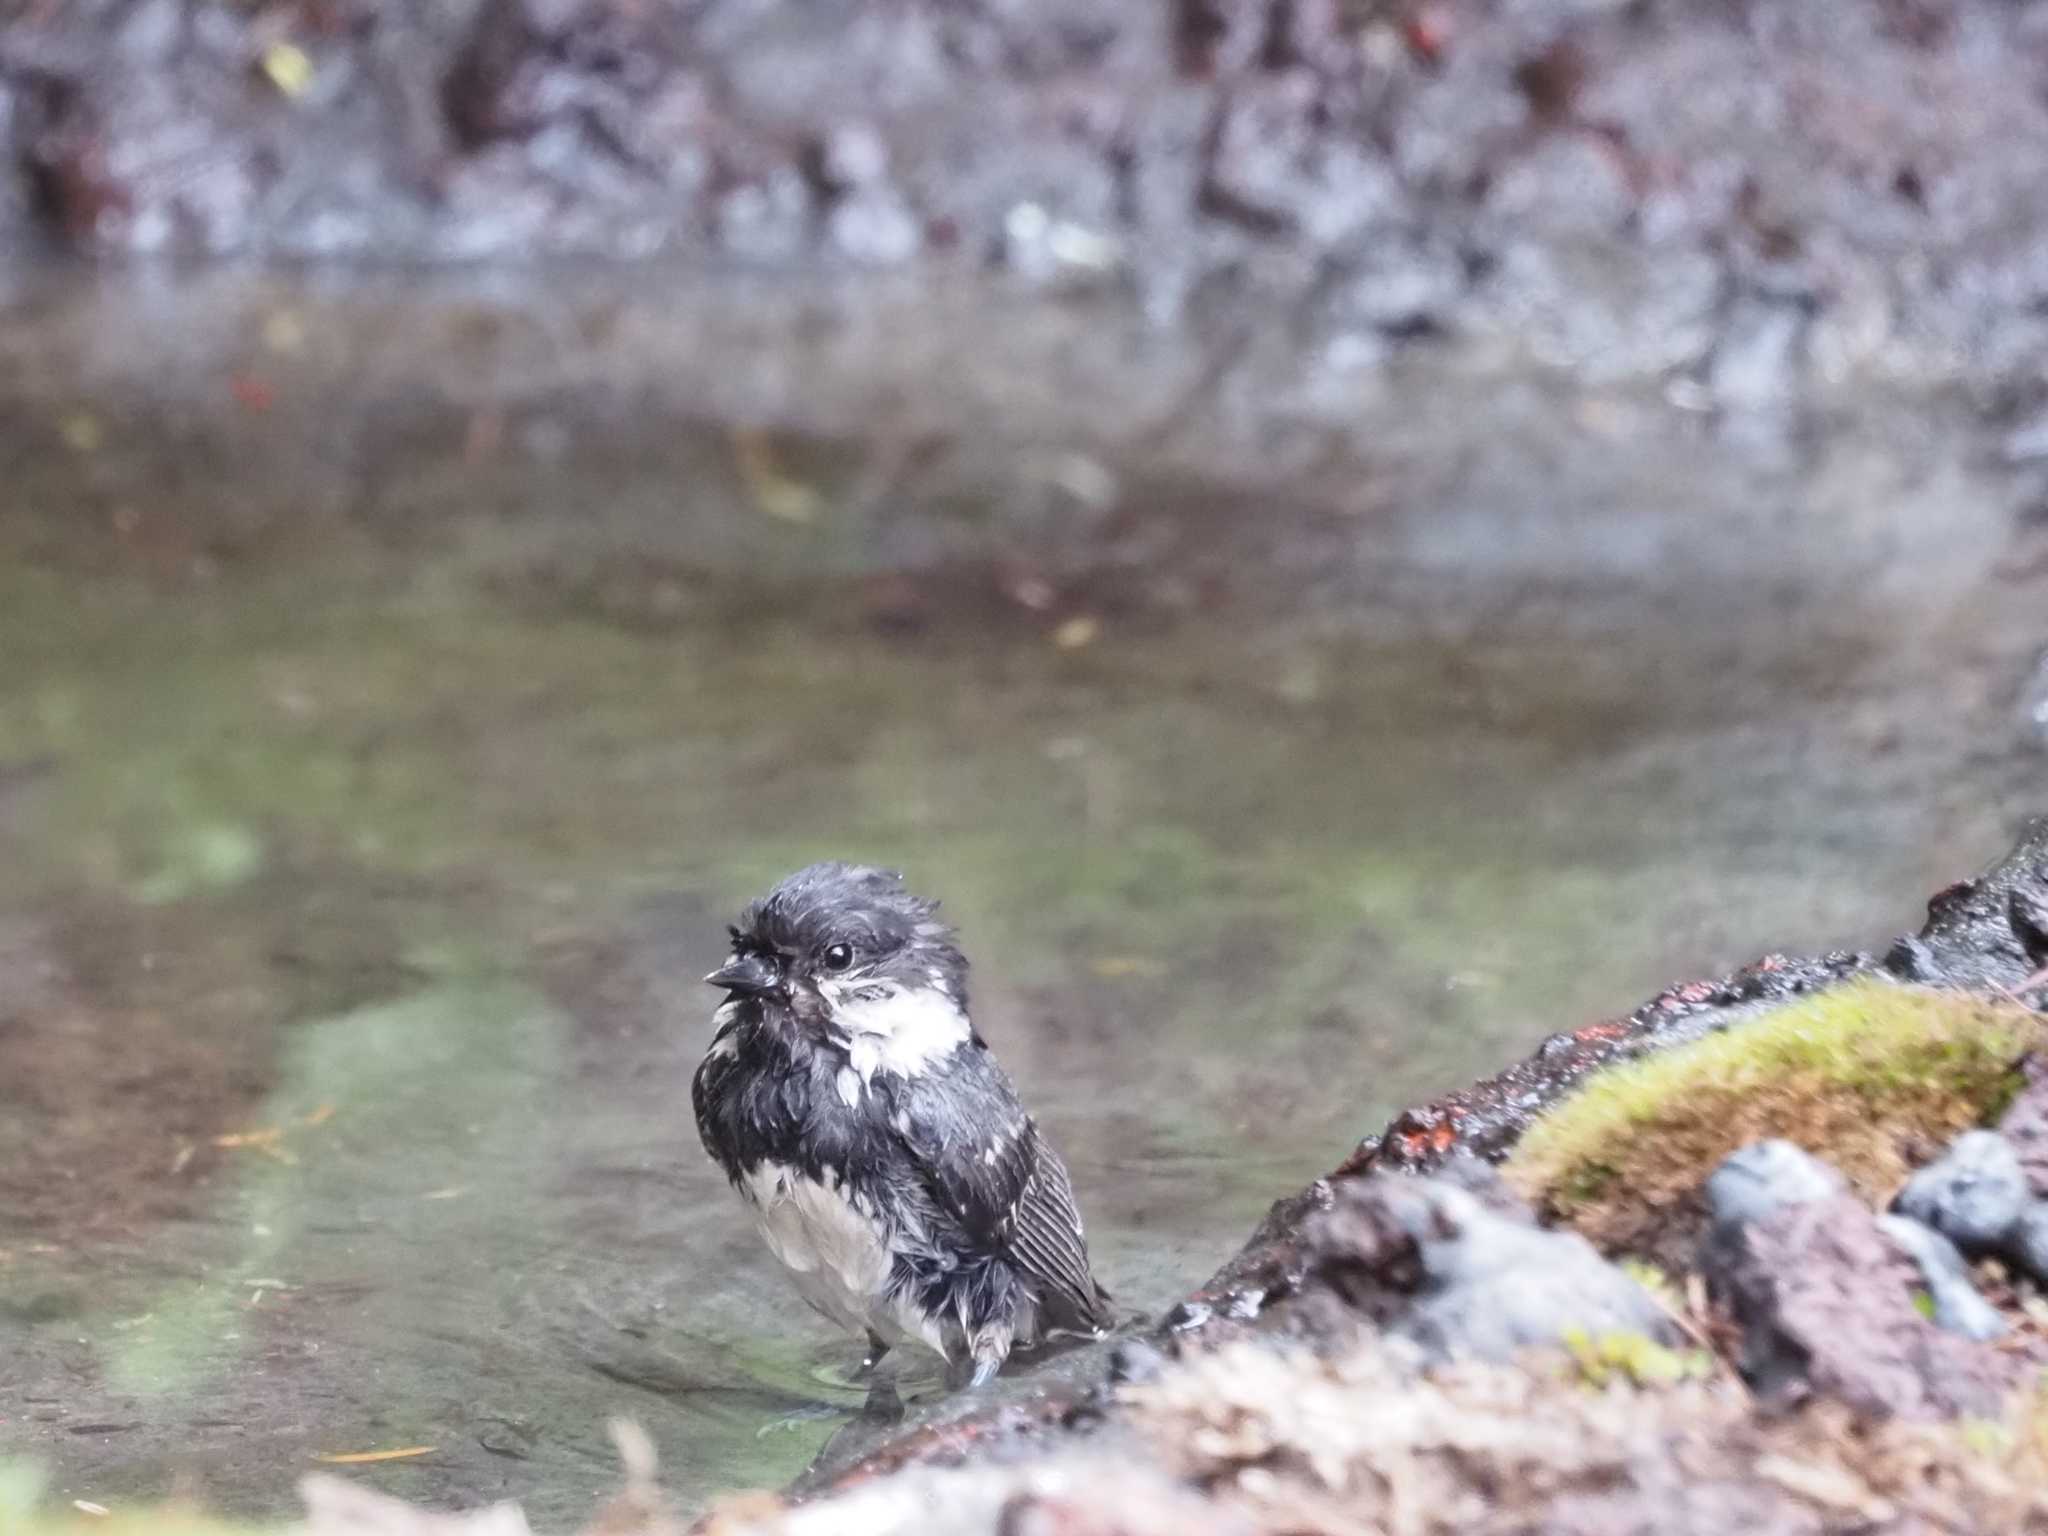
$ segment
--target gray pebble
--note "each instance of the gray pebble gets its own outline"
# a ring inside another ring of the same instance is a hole
[[[2005,1255],[2036,1282],[2048,1286],[2048,1201],[2034,1201],[2026,1208],[2007,1240]]]
[[[1751,1143],[1727,1157],[1706,1183],[1706,1197],[1716,1229],[1732,1230],[1760,1220],[1785,1207],[1822,1200],[1843,1192],[1847,1186],[1839,1172],[1788,1140],[1774,1139]]]
[[[1915,1261],[1933,1304],[1933,1322],[1942,1329],[1981,1341],[2001,1337],[2008,1328],[1995,1308],[1977,1291],[1961,1253],[1951,1241],[1930,1227],[1908,1217],[1889,1215],[1879,1218],[1879,1228]]]
[[[1523,1347],[1558,1343],[1568,1332],[1641,1334],[1664,1342],[1676,1342],[1670,1319],[1646,1293],[1577,1234],[1545,1230],[1496,1214],[1467,1192],[1437,1181],[1418,1181],[1386,1202],[1393,1219],[1416,1240],[1428,1283],[1408,1314],[1388,1330],[1417,1343],[1430,1357],[1506,1359]]]
[[[1894,1202],[1894,1210],[1937,1230],[1971,1257],[2001,1251],[2027,1203],[2028,1191],[2023,1170],[2013,1146],[1995,1132],[1979,1130],[1960,1135],[1943,1157],[1915,1174]]]

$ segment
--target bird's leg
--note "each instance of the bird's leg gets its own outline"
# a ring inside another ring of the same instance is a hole
[[[892,1345],[873,1329],[866,1329],[867,1347],[865,1355],[855,1375],[865,1375],[873,1371],[890,1349]]]
[[[983,1387],[995,1378],[1003,1363],[1003,1356],[997,1354],[984,1353],[975,1355],[973,1372],[968,1384],[968,1390],[975,1390]]]
[[[891,1424],[899,1422],[905,1417],[905,1407],[896,1382],[886,1377],[872,1382],[859,1414],[861,1420],[872,1423]]]

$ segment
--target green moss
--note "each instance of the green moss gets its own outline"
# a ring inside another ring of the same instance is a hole
[[[1634,1258],[1624,1258],[1619,1266],[1625,1274],[1669,1309],[1676,1310],[1683,1306],[1683,1301],[1667,1272],[1659,1266]]]
[[[1581,1329],[1567,1329],[1562,1339],[1580,1375],[1589,1384],[1599,1389],[1620,1378],[1642,1388],[1652,1388],[1710,1376],[1714,1369],[1713,1357],[1705,1350],[1675,1351],[1640,1333],[1610,1332],[1592,1335]]]
[[[1611,1245],[1621,1245],[1685,1201],[1726,1154],[1759,1137],[1785,1137],[1824,1155],[1871,1197],[1888,1193],[1905,1171],[1902,1146],[1909,1138],[1943,1138],[1997,1116],[2018,1086],[2017,1059],[2048,1036],[2048,1022],[2017,1005],[1873,981],[1858,981],[1797,1001],[1705,1039],[1602,1072],[1532,1127],[1508,1162],[1512,1182]]]

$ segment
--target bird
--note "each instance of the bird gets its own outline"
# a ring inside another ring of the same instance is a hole
[[[743,1200],[768,1247],[813,1309],[866,1341],[865,1373],[898,1343],[919,1343],[942,1357],[949,1386],[985,1386],[1016,1347],[1062,1334],[1100,1338],[1113,1323],[1113,1300],[1094,1276],[1069,1174],[968,1015],[968,963],[935,903],[909,893],[899,872],[849,862],[820,862],[788,875],[730,926],[731,954],[705,981],[728,994],[713,1012],[714,1034],[693,1078],[693,1107],[702,1144]]]

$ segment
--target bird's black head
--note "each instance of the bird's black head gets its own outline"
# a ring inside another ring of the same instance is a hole
[[[811,865],[785,878],[768,895],[748,906],[730,932],[734,949],[725,964],[705,980],[738,996],[779,1000],[793,1006],[799,1015],[818,1015],[826,1022],[846,1001],[934,989],[965,1010],[967,962],[954,944],[952,929],[934,916],[938,905],[908,893],[897,873],[866,866],[828,862]]]

